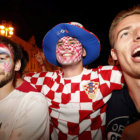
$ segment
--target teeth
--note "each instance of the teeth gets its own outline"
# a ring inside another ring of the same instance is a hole
[[[134,58],[138,57],[136,58],[140,57],[140,48],[136,48],[133,53],[132,57],[136,57]]]
[[[63,54],[63,56],[71,56],[71,54]]]
[[[136,52],[140,51],[140,48],[138,48],[134,50],[133,54],[138,53]]]

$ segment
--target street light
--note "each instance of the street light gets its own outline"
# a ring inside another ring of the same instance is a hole
[[[8,24],[4,23],[5,24],[1,24],[0,27],[0,35],[2,35],[7,37],[11,37],[14,33],[14,28],[10,25],[12,24]]]

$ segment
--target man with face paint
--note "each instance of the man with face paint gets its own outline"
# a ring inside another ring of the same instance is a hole
[[[41,94],[37,92],[33,92],[29,91],[28,93],[19,91],[20,90],[15,89],[14,84],[14,79],[17,71],[19,71],[21,66],[22,52],[21,47],[13,42],[7,38],[0,36],[0,140],[48,140],[49,138],[49,126],[48,107],[46,98]]]
[[[48,100],[49,106],[50,119],[51,123],[50,125],[51,137],[52,140],[65,140],[70,139],[83,140],[87,139],[100,140],[104,139],[105,121],[106,113],[105,115],[106,108],[106,104],[109,99],[111,95],[112,90],[122,88],[122,75],[118,68],[114,66],[100,66],[95,69],[87,69],[83,67],[93,62],[99,55],[100,51],[100,43],[98,38],[92,33],[87,30],[79,23],[75,22],[69,23],[62,23],[57,25],[48,32],[45,36],[43,40],[43,49],[45,56],[50,63],[57,66],[61,67],[62,70],[58,71],[50,72],[45,72],[29,74],[24,78],[45,95]]]
[[[0,88],[1,88],[6,84],[13,79],[14,75],[13,66],[11,65],[12,61],[11,63],[11,59],[13,56],[11,54],[9,49],[4,46],[6,45],[0,44],[0,66],[1,64],[0,69],[0,73],[1,77],[0,84]]]

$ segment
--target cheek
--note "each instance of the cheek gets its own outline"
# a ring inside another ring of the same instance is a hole
[[[56,51],[56,58],[58,59],[61,54],[60,55],[60,50],[58,48]]]
[[[76,53],[76,54],[81,55],[82,55],[82,46],[80,45],[81,46],[76,46],[74,49]]]
[[[62,50],[62,47],[57,47],[56,50],[56,56],[58,53],[59,55]]]
[[[11,68],[11,63],[7,62],[3,63],[3,70],[6,72],[10,72]]]

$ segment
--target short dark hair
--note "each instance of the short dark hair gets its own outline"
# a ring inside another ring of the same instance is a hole
[[[23,54],[21,61],[21,67],[19,71],[20,75],[22,76],[24,70],[26,66],[29,61],[29,56],[27,52],[23,47],[22,49],[22,56]]]
[[[140,14],[140,5],[137,5],[133,7],[125,10],[120,11],[116,16],[112,22],[112,23],[109,30],[109,38],[111,47],[114,48],[114,31],[119,23],[125,18],[132,15],[136,14]]]

